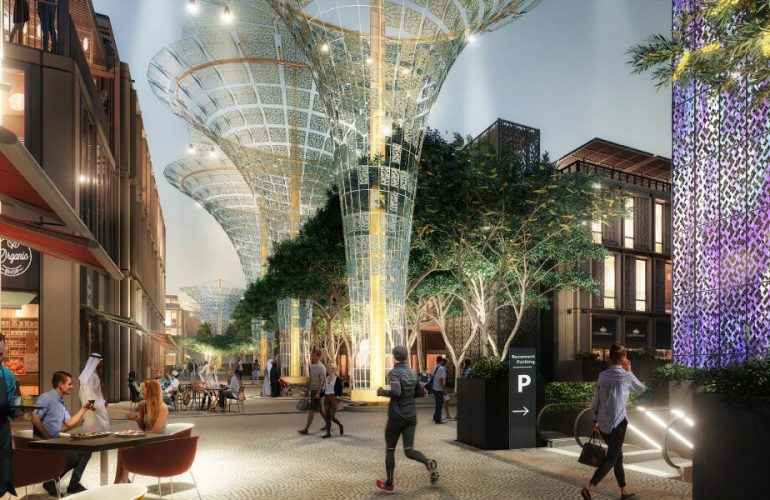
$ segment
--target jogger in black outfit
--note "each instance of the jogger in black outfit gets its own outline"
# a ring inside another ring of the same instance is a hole
[[[424,395],[424,390],[417,380],[416,374],[406,366],[405,360],[409,354],[404,346],[395,346],[392,353],[397,363],[388,375],[389,389],[379,388],[377,392],[378,396],[391,397],[388,412],[388,420],[385,431],[386,449],[386,463],[387,481],[376,480],[376,488],[387,493],[394,493],[393,473],[395,466],[395,451],[399,438],[403,435],[403,445],[406,456],[425,465],[430,473],[430,483],[435,483],[439,477],[436,461],[428,458],[413,448],[416,425],[416,410],[414,402],[415,395],[419,396]]]

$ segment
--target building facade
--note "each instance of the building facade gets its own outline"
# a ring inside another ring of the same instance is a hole
[[[597,297],[584,292],[560,291],[554,298],[554,340],[552,358],[556,365],[556,377],[562,376],[559,367],[561,362],[583,357],[582,353],[592,353],[607,360],[610,346],[618,340],[631,349],[655,349],[661,357],[671,358],[672,271],[671,266],[672,235],[671,190],[671,160],[599,139],[593,139],[565,156],[556,163],[561,174],[577,175],[586,174],[594,176],[597,183],[596,188],[619,190],[625,195],[626,214],[622,219],[592,222],[591,229],[596,243],[609,251],[603,262],[593,262],[590,270],[593,278],[599,283],[600,292]]]
[[[200,322],[192,312],[183,308],[177,295],[166,295],[165,308],[165,332],[168,337],[175,337],[196,336]],[[175,366],[181,367],[185,367],[192,358],[194,353],[189,353],[183,348],[177,346],[173,348],[166,347],[164,350],[164,363],[166,371]]]
[[[58,42],[45,50],[38,30],[37,9],[30,8],[31,21],[16,43],[5,43],[1,79],[11,87],[2,92],[3,106],[1,152],[0,199],[3,203],[0,230],[5,255],[29,255],[29,266],[22,274],[19,267],[6,277],[10,262],[3,262],[1,331],[9,336],[13,349],[7,363],[12,363],[23,393],[36,394],[48,390],[52,373],[60,369],[78,374],[91,351],[103,354],[105,361],[102,378],[105,397],[110,401],[128,398],[127,373],[132,370],[145,378],[162,363],[165,284],[165,229],[139,104],[128,66],[120,62],[109,19],[94,12],[91,0],[58,0],[55,28]]]

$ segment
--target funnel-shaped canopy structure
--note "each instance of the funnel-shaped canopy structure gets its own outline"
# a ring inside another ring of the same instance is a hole
[[[310,62],[327,114],[331,121],[344,221],[350,288],[353,341],[353,400],[375,399],[376,388],[385,385],[385,374],[391,362],[389,354],[393,346],[404,342],[403,315],[413,204],[416,185],[414,170],[420,151],[429,113],[450,68],[462,49],[478,33],[488,31],[517,18],[537,4],[538,0],[437,0],[421,1],[387,0],[268,0],[289,28]]]
[[[191,297],[200,306],[194,313],[199,320],[209,324],[213,334],[218,335],[225,333],[232,314],[245,292],[243,288],[223,280],[220,279],[194,286],[182,287],[181,291]]]
[[[278,241],[296,235],[303,219],[313,215],[324,202],[326,193],[333,181],[333,161],[329,125],[305,56],[276,14],[264,2],[257,0],[228,1],[235,22],[226,26],[210,20],[222,12],[215,2],[202,3],[199,14],[187,18],[182,39],[167,46],[152,59],[147,76],[155,93],[171,110],[217,143],[243,175],[256,197],[262,219],[267,222],[271,240]]]
[[[220,149],[205,136],[191,129],[190,136],[190,150],[187,157],[169,164],[164,170],[164,176],[174,187],[194,200],[209,212],[224,230],[238,254],[247,283],[251,283],[261,276],[264,262],[262,254],[266,254],[269,247],[269,241],[261,241],[259,213],[254,195],[240,172]]]

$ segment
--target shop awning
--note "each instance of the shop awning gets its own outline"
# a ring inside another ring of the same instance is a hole
[[[38,251],[108,273],[113,279],[123,279],[123,274],[104,249],[95,239],[78,215],[37,162],[11,131],[0,125],[0,201],[15,208],[13,217],[0,214],[0,238],[15,240]],[[48,226],[55,225],[56,230]]]
[[[82,310],[99,317],[103,319],[127,328],[139,330],[141,332],[147,332],[147,330],[132,319],[117,315],[105,312],[93,307],[85,305],[81,305]]]
[[[153,332],[148,332],[149,336],[158,342],[163,346],[169,349],[173,349],[175,350],[179,348],[173,341],[170,335]]]

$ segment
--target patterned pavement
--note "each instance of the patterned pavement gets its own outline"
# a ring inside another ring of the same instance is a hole
[[[333,439],[321,439],[321,422],[317,417],[309,436],[301,436],[295,431],[304,426],[304,416],[294,409],[297,400],[249,398],[246,404],[246,414],[209,415],[198,412],[173,412],[171,422],[190,422],[195,424],[194,435],[200,436],[198,452],[193,470],[203,499],[370,499],[385,496],[374,491],[374,480],[384,477],[384,427],[387,415],[381,410],[343,411],[338,414],[345,427],[345,436],[338,436],[335,429]],[[427,472],[421,465],[405,458],[400,444],[396,457],[396,493],[392,498],[419,499],[580,499],[579,489],[593,471],[573,459],[539,450],[483,452],[455,442],[456,424],[434,425],[431,420],[432,410],[426,405],[418,410],[418,427],[415,447],[438,461],[441,478],[437,485],[430,485]],[[691,498],[690,484],[627,471],[627,481],[640,499],[651,498],[658,500]],[[190,475],[174,477],[174,499],[197,499]],[[88,466],[83,482],[88,489],[99,485],[99,460],[95,455]],[[593,497],[602,500],[620,498],[611,474]],[[130,421],[122,420],[128,405],[110,405],[114,429],[129,428]],[[148,485],[151,498],[158,498],[157,480],[139,477],[136,481]],[[29,499],[48,498],[39,485],[30,491]],[[110,459],[110,478],[114,477],[115,455],[112,451]],[[167,482],[163,488],[164,498],[171,498]]]

